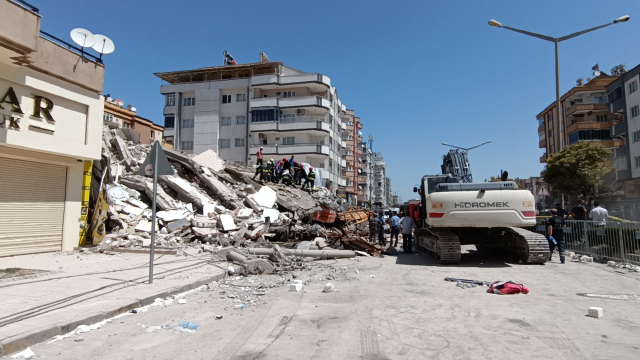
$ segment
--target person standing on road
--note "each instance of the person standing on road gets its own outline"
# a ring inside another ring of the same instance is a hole
[[[558,216],[562,218],[563,220],[563,221],[567,219],[569,216],[569,215],[566,210],[562,207],[560,203],[556,203],[556,208],[558,211]]]
[[[586,216],[587,212],[585,206],[585,201],[583,200],[579,200],[577,205],[572,209],[572,214],[575,220],[586,220]]]
[[[564,236],[563,224],[564,226],[564,220],[558,216],[558,210],[554,208],[551,211],[552,216],[547,222],[547,231],[548,239],[550,250],[549,261],[551,261],[554,249],[557,246],[560,257],[560,261],[563,265],[565,262],[565,248],[563,234]]]
[[[370,216],[369,221],[369,239],[370,243],[374,243],[379,230],[378,229],[380,225],[381,227],[381,222],[377,215],[377,214],[374,213]]]
[[[392,225],[391,230],[390,243],[390,247],[397,247],[399,235],[399,227],[400,219],[397,215],[397,212],[394,211],[391,220]],[[394,234],[396,239],[394,244],[393,240]]]
[[[608,211],[602,207],[600,206],[599,202],[594,202],[594,208],[590,211],[589,216],[595,223],[596,226],[605,226],[608,216]]]
[[[257,160],[257,165],[263,165],[263,147],[260,147],[260,148],[256,154]]]
[[[403,253],[412,253],[412,229],[417,229],[417,226],[414,220],[410,216],[406,216],[401,219],[400,224],[402,228],[403,246]]]
[[[379,240],[382,244],[383,247],[386,247],[386,239],[384,234],[385,228],[383,213],[381,210],[378,215],[381,220],[381,222],[379,228],[378,236]]]

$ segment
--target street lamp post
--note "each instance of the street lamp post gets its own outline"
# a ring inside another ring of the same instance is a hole
[[[491,19],[489,22],[489,26],[502,28],[552,42],[555,44],[555,65],[556,87],[556,100],[557,118],[560,124],[564,124],[564,111],[561,112],[560,103],[559,55],[559,43],[566,40],[579,36],[583,34],[597,30],[614,24],[627,22],[631,17],[628,15],[624,15],[608,23],[571,34],[557,38],[539,34],[506,26],[495,20]],[[562,151],[562,141],[560,141],[561,132],[557,130],[556,135],[558,149]],[[562,203],[564,207],[564,194],[562,194]]]
[[[502,28],[552,42],[555,44],[555,64],[556,86],[556,107],[558,114],[557,118],[559,122],[564,123],[564,119],[562,117],[564,112],[561,113],[560,102],[560,90],[559,67],[559,43],[586,33],[600,29],[614,24],[626,22],[630,19],[629,14],[616,19],[612,22],[567,35],[557,38],[552,37],[506,26],[493,19],[489,21],[489,26]],[[560,151],[562,148],[562,144],[561,141],[557,142]],[[560,133],[558,130],[556,137],[559,139]]]

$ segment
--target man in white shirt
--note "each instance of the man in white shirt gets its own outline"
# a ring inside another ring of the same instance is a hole
[[[404,216],[399,222],[401,226],[403,241],[403,253],[412,253],[412,229],[417,229],[417,226],[414,220],[409,216]]]
[[[608,211],[600,206],[598,202],[594,202],[594,208],[590,211],[589,216],[596,224],[597,225],[601,226],[605,226],[608,215]]]

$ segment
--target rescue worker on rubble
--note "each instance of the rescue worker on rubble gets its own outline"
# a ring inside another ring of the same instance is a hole
[[[263,173],[261,179],[262,180],[267,182],[271,181],[271,175],[272,175],[270,163],[268,162],[263,168]]]
[[[263,180],[263,175],[264,177],[263,169],[264,171],[263,165],[254,165],[254,167],[256,170],[254,175],[252,179],[253,180],[255,180],[256,176],[260,175],[260,180]]]
[[[315,181],[315,174],[312,167],[309,168],[309,173],[306,177],[306,179],[303,185],[302,184],[302,189],[306,189],[304,188],[309,184],[310,190],[314,190],[313,189]]]
[[[282,183],[285,185],[289,186],[293,186],[290,171],[291,170],[287,169],[282,171]]]
[[[563,236],[564,232],[563,228],[564,222],[562,218],[558,216],[558,210],[554,208],[551,211],[552,216],[547,222],[547,236],[549,244],[550,250],[549,261],[551,261],[554,249],[557,246],[560,257],[560,261],[563,265],[565,262],[565,245]]]
[[[303,179],[306,181],[307,176],[302,164],[294,161],[294,167],[293,165],[294,173],[294,183],[297,185],[301,185]]]
[[[274,161],[274,159],[272,158],[268,161],[267,166],[267,167],[269,171],[269,175],[270,175],[267,179],[267,181],[274,182],[274,183],[277,182],[276,169]]]

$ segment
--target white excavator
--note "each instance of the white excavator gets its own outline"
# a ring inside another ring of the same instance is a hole
[[[520,190],[514,181],[487,182],[473,183],[466,152],[453,149],[443,157],[442,175],[424,176],[419,187],[414,187],[414,192],[419,192],[421,199],[419,228],[415,233],[416,246],[433,254],[441,264],[457,264],[461,258],[461,245],[475,245],[478,251],[507,252],[516,256],[522,263],[535,264],[544,264],[549,258],[549,244],[544,236],[525,229],[536,225],[535,201],[532,193],[527,190]]]

